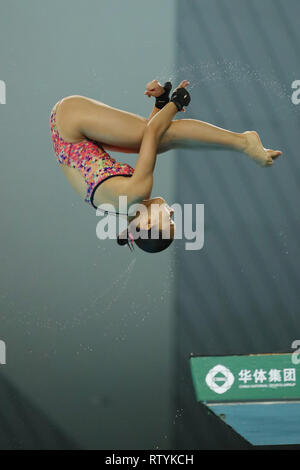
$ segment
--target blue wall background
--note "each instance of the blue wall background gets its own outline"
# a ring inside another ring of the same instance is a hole
[[[177,62],[180,73],[188,73],[192,85],[192,100],[188,117],[197,118],[234,131],[257,130],[266,148],[282,149],[283,155],[272,168],[260,168],[243,155],[235,152],[203,149],[178,151],[177,166],[180,182],[176,187],[176,201],[183,203],[203,203],[205,207],[205,240],[203,250],[196,252],[180,250],[177,290],[178,297],[177,350],[176,356],[178,383],[177,398],[178,408],[182,410],[182,419],[176,429],[176,443],[182,448],[219,448],[245,445],[233,437],[200,407],[195,404],[189,370],[188,354],[213,355],[289,351],[294,340],[299,338],[299,269],[300,253],[299,238],[300,222],[298,206],[300,165],[299,156],[299,139],[300,107],[292,103],[292,82],[300,77],[299,53],[300,49],[300,35],[298,25],[300,6],[296,0],[252,0],[248,1],[192,0],[188,2],[177,2],[176,23]]]

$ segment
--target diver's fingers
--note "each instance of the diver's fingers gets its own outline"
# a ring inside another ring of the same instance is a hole
[[[275,150],[267,149],[268,156],[272,158],[273,160],[277,158],[282,155],[282,152],[278,150]]]

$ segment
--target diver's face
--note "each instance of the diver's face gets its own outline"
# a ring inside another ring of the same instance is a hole
[[[163,232],[169,230],[172,237],[174,234],[174,221],[172,220],[172,216],[174,212],[163,198],[157,197],[145,202],[144,203],[148,209],[146,214],[140,222],[141,229],[150,229],[151,227],[155,227]]]

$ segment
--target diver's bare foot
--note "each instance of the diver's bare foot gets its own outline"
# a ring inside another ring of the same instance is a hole
[[[256,131],[247,131],[242,134],[246,137],[246,143],[243,151],[258,164],[264,167],[273,165],[273,161],[279,156],[282,155],[282,152],[278,150],[265,149],[263,146],[259,136]]]

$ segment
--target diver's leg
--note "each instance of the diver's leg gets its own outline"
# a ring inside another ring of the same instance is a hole
[[[203,144],[227,147],[240,151],[244,150],[246,146],[246,139],[244,133],[235,133],[202,121],[193,119],[179,119],[177,120],[173,120],[171,124],[161,140],[159,150],[160,150],[169,145],[172,148],[189,148],[194,149],[203,148]]]
[[[172,149],[180,148],[191,149],[203,149],[203,145],[212,148],[225,148],[245,153],[260,165],[265,166],[273,165],[273,160],[282,154],[279,150],[272,150],[264,148],[258,135],[255,131],[247,131],[243,133],[238,133],[227,130],[199,120],[191,119],[180,119],[172,121],[169,127],[162,137],[159,143],[157,152],[160,154]],[[140,117],[133,115],[131,122],[133,126],[138,125],[138,132],[131,128],[131,137],[135,144],[129,148],[107,147],[113,150],[130,153],[138,153],[142,137],[147,121],[142,122]]]
[[[70,129],[75,130],[84,137],[100,142],[107,148],[114,148],[121,151],[138,153],[147,122],[145,118],[138,115],[117,109],[95,100],[77,95],[64,98],[59,107],[60,122]],[[264,163],[267,159],[270,161],[282,152],[276,151],[266,152],[262,145],[258,136],[255,132],[237,133],[226,130],[205,122],[193,119],[179,119],[171,122],[170,126],[161,139],[158,149],[158,154],[174,148],[200,148],[205,144],[216,145],[245,152],[260,163]]]
[[[262,144],[258,134],[254,131],[247,131],[243,133],[232,132],[202,121],[193,119],[179,119],[173,121],[166,132],[163,136],[158,147],[158,153],[175,148],[185,148],[196,149],[203,148],[203,144],[213,147],[226,148],[242,152],[250,157],[259,164],[263,166],[268,166],[273,164],[273,160],[283,153],[278,150],[265,149]]]
[[[135,114],[117,109],[95,100],[78,95],[73,95],[63,99],[59,107],[57,118],[58,124],[70,133],[70,129],[77,136],[82,135],[82,138],[86,137],[97,141],[107,146],[115,147],[124,150],[128,149],[138,152],[140,147],[144,131],[148,121],[144,118]],[[231,147],[238,150],[242,150],[245,143],[244,135],[228,131],[199,120],[191,119],[180,119],[172,121],[168,129],[163,136],[160,142],[159,152],[174,148],[183,147],[198,148],[204,143]]]
[[[87,138],[99,142],[106,148],[110,148],[114,147],[119,148],[129,149],[133,152],[138,152],[147,123],[146,119],[135,114],[117,109],[95,100],[78,95],[73,95],[63,98],[59,106],[57,112],[57,125],[62,134],[76,140]]]

